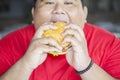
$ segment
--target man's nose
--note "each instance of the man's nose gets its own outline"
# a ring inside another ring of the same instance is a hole
[[[56,4],[56,5],[53,11],[53,14],[65,14],[64,7],[62,5]]]

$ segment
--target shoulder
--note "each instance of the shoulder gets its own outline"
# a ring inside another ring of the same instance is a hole
[[[98,42],[101,43],[105,43],[112,42],[116,39],[117,39],[119,43],[119,39],[112,33],[106,30],[95,25],[94,25],[87,23],[86,22],[84,29],[85,36],[87,40],[87,42],[88,42],[92,40],[93,40],[95,44],[95,42],[98,43]]]
[[[91,36],[102,37],[106,37],[111,38],[116,36],[112,33],[98,26],[92,24],[86,23],[84,29],[85,34],[87,37],[89,33],[89,36],[91,33]]]
[[[105,44],[108,45],[112,44],[113,47],[113,44],[120,44],[120,39],[118,38],[112,33],[104,29],[94,25],[87,23],[86,22],[84,29],[85,36],[88,44],[91,43],[93,44],[91,45],[96,45],[96,46],[100,44],[101,45]]]
[[[93,58],[95,62],[99,64],[99,62],[103,59],[103,55],[106,61],[108,59],[106,58],[110,58],[110,56],[112,56],[116,54],[120,54],[120,39],[115,36],[115,35],[110,32],[99,27],[91,24],[86,23],[85,26],[84,31],[88,47],[89,52],[91,57]],[[98,58],[99,56],[99,60]]]
[[[2,74],[4,72],[18,60],[25,52],[27,48],[31,38],[32,38],[33,35],[35,30],[34,29],[34,25],[29,25],[27,26],[26,26],[22,28],[15,31],[11,32],[5,36],[0,40],[0,65],[1,63],[2,67],[0,67],[0,74]]]
[[[23,39],[24,37],[24,40],[27,35],[28,37],[28,34],[31,35],[30,38],[34,33],[35,31],[34,26],[35,25],[32,24],[28,25],[17,30],[11,32],[6,35],[1,39],[0,44],[1,42],[5,42],[9,40],[10,40],[14,41],[12,40],[17,39],[18,40],[19,39]]]
[[[94,25],[89,24],[85,24],[85,26],[84,30],[86,38],[88,45],[89,53],[93,61],[99,65],[101,67],[107,72],[113,76],[113,77],[120,78],[120,65],[119,67],[120,63],[120,39],[118,38],[110,32],[98,27]]]
[[[18,56],[19,54],[21,56],[22,53],[23,55],[28,46],[32,37],[33,37],[35,31],[34,26],[33,24],[30,25],[26,26],[20,29],[16,30],[12,32],[11,32],[5,36],[0,40],[0,55],[9,55],[7,54],[11,55],[9,54],[13,55],[13,54]],[[3,53],[5,54],[2,54]]]
[[[0,49],[6,51],[7,49],[7,53],[9,50],[9,52],[13,52],[18,51],[18,52],[25,51],[25,50],[28,46],[32,37],[33,37],[35,31],[34,26],[33,24],[26,26],[20,29],[16,30],[12,32],[11,32],[5,36],[0,40]]]

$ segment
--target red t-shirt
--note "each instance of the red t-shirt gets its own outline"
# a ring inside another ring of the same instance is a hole
[[[110,33],[93,25],[89,24],[86,23],[85,26],[84,31],[88,46],[89,54],[92,60],[107,72],[112,76],[116,78],[120,78],[120,40]],[[35,32],[35,29],[33,24],[32,24],[28,26],[13,32],[12,32],[3,38],[0,42],[0,75],[4,74],[5,70],[6,71],[17,61],[24,55]],[[76,74],[75,70],[68,64],[65,58],[65,55],[55,57],[49,54],[47,58],[44,63],[40,65],[32,72],[29,80],[81,80],[80,76]]]

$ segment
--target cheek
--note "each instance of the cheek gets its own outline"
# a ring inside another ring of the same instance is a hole
[[[77,24],[78,24],[82,21],[83,17],[82,13],[78,10],[74,10],[76,11],[72,11],[70,14],[70,18],[72,23]]]
[[[47,11],[46,11],[38,10],[40,11],[36,11],[34,17],[34,23],[36,27],[38,27],[43,24],[50,21],[51,15],[51,13]]]
[[[47,11],[38,11],[36,15],[36,19],[40,21],[44,21],[45,19],[45,21],[49,20],[51,13]]]

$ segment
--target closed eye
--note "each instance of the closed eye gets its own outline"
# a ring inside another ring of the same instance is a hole
[[[55,3],[53,2],[45,2],[45,4],[51,5]]]
[[[73,2],[66,2],[63,4],[69,5],[73,4]]]

